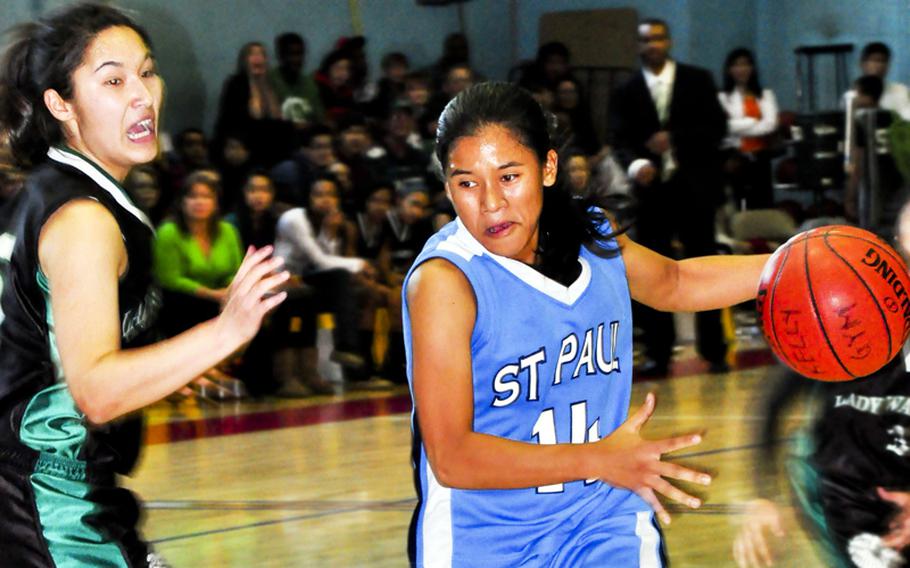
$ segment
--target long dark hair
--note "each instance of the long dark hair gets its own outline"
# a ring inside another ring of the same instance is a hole
[[[74,93],[72,78],[74,71],[82,64],[87,47],[100,32],[112,27],[124,26],[133,29],[151,50],[152,44],[146,31],[121,11],[101,4],[81,3],[55,11],[37,21],[18,25],[10,31],[10,39],[0,61],[0,131],[8,136],[13,155],[20,164],[27,166],[42,161],[49,146],[64,142],[64,134],[60,124],[50,113],[44,102],[44,91],[54,88],[65,101],[71,99]]]
[[[738,58],[744,57],[748,60],[752,67],[752,72],[747,83],[747,87],[756,97],[760,98],[762,94],[762,87],[759,78],[758,70],[753,53],[747,48],[740,47],[733,50],[727,55],[724,65],[723,78],[723,88],[726,93],[732,93],[736,85],[731,73],[730,69]]]
[[[444,168],[451,148],[458,139],[475,134],[485,126],[497,125],[508,129],[520,143],[534,152],[541,164],[545,162],[548,151],[558,149],[551,132],[555,132],[556,121],[554,116],[544,111],[529,92],[513,84],[501,82],[487,82],[470,87],[449,102],[439,118],[436,143],[436,157]],[[618,247],[605,243],[625,230],[610,231],[606,215],[625,209],[628,200],[619,196],[588,196],[574,199],[562,183],[543,189],[543,204],[539,221],[539,233],[536,269],[545,275],[564,284],[573,281],[579,273],[578,255],[582,244],[598,256],[609,257],[619,254]]]
[[[267,50],[264,44],[258,41],[251,41],[242,46],[238,53],[236,73],[243,76],[248,76],[247,60],[251,51],[256,47],[261,48],[267,56]]]

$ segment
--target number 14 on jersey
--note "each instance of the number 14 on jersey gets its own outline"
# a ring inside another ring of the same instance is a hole
[[[600,437],[599,432],[599,418],[595,419],[592,424],[588,425],[587,410],[587,400],[570,404],[570,443],[579,444],[598,441]],[[532,435],[540,445],[550,445],[557,444],[556,425],[557,416],[554,408],[549,408],[541,412],[533,427]],[[564,491],[564,483],[536,487],[538,494],[560,493]],[[586,484],[594,483],[595,479],[585,480]]]

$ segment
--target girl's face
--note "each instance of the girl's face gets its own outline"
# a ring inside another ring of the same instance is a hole
[[[426,216],[426,212],[429,206],[429,198],[428,194],[422,191],[414,191],[399,199],[398,208],[399,217],[405,224],[410,225],[418,222]]]
[[[265,211],[271,206],[274,200],[274,190],[270,179],[264,176],[253,176],[247,183],[244,189],[244,197],[247,205],[251,211],[257,213]]]
[[[340,203],[337,188],[333,182],[326,180],[318,180],[311,188],[309,201],[311,209],[316,213],[322,215],[327,215],[336,212],[339,208]]]
[[[556,95],[559,104],[562,108],[569,109],[574,109],[578,104],[579,100],[578,87],[571,81],[563,81],[558,84]]]
[[[202,183],[195,183],[183,199],[183,212],[187,219],[193,221],[207,221],[214,215],[217,209],[217,196],[213,189],[207,185]]]
[[[417,106],[425,105],[429,100],[430,95],[428,86],[422,81],[413,80],[406,83],[406,95],[410,103]]]
[[[342,59],[337,61],[329,67],[329,73],[328,73],[330,82],[333,87],[340,87],[345,85],[349,82],[351,75],[351,64],[349,59]]]
[[[262,76],[268,71],[268,60],[266,52],[262,46],[254,45],[249,50],[246,57],[247,73],[251,76]]]
[[[243,142],[235,138],[227,138],[224,147],[224,160],[228,165],[237,167],[246,163],[249,158],[249,152]]]
[[[574,193],[578,194],[584,190],[588,183],[590,177],[590,173],[587,160],[584,156],[573,156],[568,160],[567,167],[569,181]]]
[[[542,208],[544,187],[552,186],[556,179],[558,157],[555,151],[549,150],[545,163],[541,164],[535,152],[521,143],[511,131],[499,124],[485,126],[472,135],[459,138],[451,147],[445,168],[446,176],[445,188],[459,218],[474,238],[492,253],[530,264],[534,263],[538,241],[539,220]]]
[[[133,166],[151,162],[158,153],[157,124],[163,89],[151,52],[138,34],[130,27],[118,26],[106,29],[97,34],[86,49],[82,63],[72,74],[73,94],[71,100],[63,100],[56,91],[49,90],[44,93],[45,103],[53,116],[62,123],[67,144],[95,162],[116,179],[122,181]]]
[[[368,198],[366,202],[366,215],[372,219],[377,220],[384,219],[392,204],[393,193],[391,189],[387,188],[381,188],[373,192]]]
[[[749,58],[744,56],[740,56],[734,60],[729,70],[730,74],[736,85],[744,86],[748,83],[753,71],[753,65]]]

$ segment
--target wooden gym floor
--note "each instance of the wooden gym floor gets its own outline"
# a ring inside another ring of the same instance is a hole
[[[149,411],[148,445],[134,477],[125,481],[148,505],[144,534],[174,567],[405,566],[407,529],[415,501],[410,463],[409,396],[404,387],[387,394],[348,394],[297,401],[235,402],[216,406],[189,401],[159,404]],[[634,383],[633,406],[641,403],[649,389],[658,393],[658,409],[644,433],[647,438],[704,429],[708,432],[701,446],[675,457],[681,462],[714,471],[717,479],[704,494],[707,503],[698,511],[673,510],[673,523],[664,530],[673,567],[732,567],[731,543],[742,516],[742,505],[753,496],[752,472],[755,453],[753,430],[760,420],[756,406],[772,356],[762,347],[738,351],[732,373],[705,375],[703,365],[688,351],[677,355],[671,379]],[[787,507],[788,533],[778,550],[778,566],[820,567],[809,540],[793,519],[793,510]],[[802,408],[786,417],[786,430],[800,426]]]

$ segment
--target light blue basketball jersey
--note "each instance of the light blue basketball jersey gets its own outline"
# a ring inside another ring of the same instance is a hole
[[[606,436],[625,421],[630,400],[632,361],[632,327],[629,291],[622,257],[600,258],[583,247],[579,259],[582,274],[567,288],[522,263],[489,253],[457,219],[443,228],[428,241],[411,270],[430,258],[443,257],[461,270],[471,284],[477,301],[477,316],[471,340],[475,431],[520,441],[541,444],[593,442]],[[597,481],[579,481],[533,488],[505,490],[463,490],[444,487],[435,479],[422,444],[415,411],[413,417],[415,482],[419,501],[411,527],[410,555],[416,566],[661,566],[661,538],[649,506],[635,494]],[[413,381],[410,318],[405,294],[403,312],[409,381]]]

